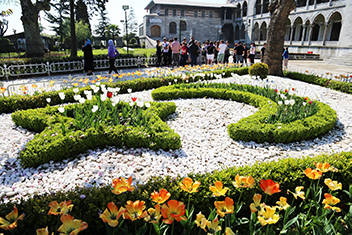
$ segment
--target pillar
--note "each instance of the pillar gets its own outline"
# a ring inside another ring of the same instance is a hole
[[[301,45],[305,44],[304,43],[304,38],[305,40],[304,36],[305,38],[306,28],[307,26],[306,25],[302,25],[303,29],[301,40]]]
[[[311,43],[311,36],[314,25],[314,23],[309,26],[310,28],[309,27],[308,41],[308,45],[312,44]]]
[[[290,34],[290,45],[292,45],[293,37],[293,27],[294,29],[295,25],[292,26],[291,24],[291,26],[290,29],[291,27]]]
[[[325,43],[326,41],[328,28],[330,24],[330,22],[326,22],[325,25],[324,33],[323,37],[323,41],[322,45],[325,46]]]

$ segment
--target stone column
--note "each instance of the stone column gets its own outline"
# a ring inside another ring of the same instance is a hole
[[[303,29],[303,30],[301,38],[301,45],[305,44],[304,43],[305,38],[304,38],[306,31],[306,25],[302,25]]]
[[[316,9],[317,0],[314,0],[314,9]]]
[[[329,0],[329,6],[332,6],[332,0]]]
[[[263,16],[263,8],[264,0],[261,0],[261,16]],[[260,39],[260,38],[259,37],[259,39]]]
[[[312,44],[311,43],[311,36],[314,25],[314,23],[310,25],[309,28],[308,41],[308,45]]]
[[[309,0],[307,0],[306,3],[306,10],[308,10],[309,6]]]
[[[327,32],[328,28],[331,23],[332,22],[327,22],[326,21],[325,26],[324,32],[322,45],[325,46],[325,44],[327,36]]]
[[[291,26],[290,29],[291,27],[290,34],[290,45],[292,45],[293,37],[293,27],[294,29],[295,25],[292,26],[291,24]]]

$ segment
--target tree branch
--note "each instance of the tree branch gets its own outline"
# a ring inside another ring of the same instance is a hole
[[[41,12],[39,11],[44,10],[49,11],[50,9],[50,0],[44,0],[40,1],[36,0],[35,7],[38,12]]]

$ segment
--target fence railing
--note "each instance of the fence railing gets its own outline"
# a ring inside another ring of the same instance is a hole
[[[57,62],[52,62],[29,64],[24,64],[6,66],[8,65],[4,64],[4,67],[0,66],[0,77],[4,77],[8,80],[9,77],[19,76],[36,75],[49,75],[52,73],[58,73],[67,72],[82,71],[84,68],[84,60],[79,60],[75,61],[71,61],[63,62],[65,61]],[[156,57],[140,57],[136,58],[120,58],[115,60],[115,67],[119,68],[132,67],[148,66],[155,65],[157,61]],[[97,59],[93,61],[95,69],[105,69],[109,68],[109,59]]]

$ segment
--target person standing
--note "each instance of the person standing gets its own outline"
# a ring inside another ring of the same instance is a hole
[[[251,65],[254,64],[254,57],[255,59],[256,49],[255,44],[253,41],[251,44],[249,55],[249,57]]]
[[[247,67],[248,63],[247,64],[248,51],[249,51],[245,43],[243,44],[244,50],[243,59]]]
[[[203,51],[201,45],[199,41],[196,42],[198,43],[196,43],[198,47],[197,58],[197,63],[198,65],[202,65],[202,55],[203,57],[202,52]]]
[[[172,44],[171,45],[172,53],[172,57],[173,63],[172,61],[172,66],[174,66],[178,67],[179,65],[180,58],[180,54],[179,52],[181,47],[179,42],[177,41],[177,37],[174,37],[174,40]]]
[[[171,67],[172,63],[172,51],[171,46],[173,42],[173,39],[170,39],[169,42],[168,58],[168,66]]]
[[[167,39],[165,36],[163,39],[162,51],[163,53],[163,65],[166,66],[168,65],[169,57],[168,59],[169,46],[169,42],[168,44]]]
[[[83,53],[84,51],[84,69],[87,73],[88,71],[87,75],[91,75],[93,74],[92,72],[94,68],[93,59],[93,55],[91,43],[89,39],[87,39],[85,40],[85,44],[82,48]]]
[[[160,40],[155,41],[157,42],[156,47],[157,62],[156,65],[158,67],[160,67],[161,63],[162,51],[162,45],[160,44]]]
[[[235,43],[234,45],[233,52],[234,50],[233,61],[235,64],[239,64],[238,63],[236,55],[236,50],[235,49],[238,45],[238,43]]]
[[[229,46],[229,42],[227,40],[226,42],[226,47],[225,52],[224,63],[227,64],[229,63],[230,50]]]
[[[266,43],[264,43],[263,47],[261,49],[261,61],[263,64],[264,58],[264,56],[266,47]]]
[[[214,54],[215,49],[213,45],[213,43],[214,42],[210,41],[208,46],[206,47],[207,57],[207,64],[211,64],[211,65],[213,64]]]
[[[243,59],[244,47],[243,47],[241,42],[240,41],[235,49],[236,56],[236,60],[242,67],[243,61]]]
[[[188,47],[187,49],[187,44],[186,42],[182,42],[181,53],[181,57],[180,64],[181,66],[185,66],[187,62],[187,53]]]
[[[110,75],[113,70],[116,74],[118,74],[117,70],[115,66],[115,60],[119,53],[115,46],[113,40],[110,39],[108,42],[109,47],[108,48],[108,52],[109,66],[110,64],[109,71],[109,73]]]
[[[217,59],[218,63],[219,63],[223,64],[224,62],[225,55],[226,45],[224,42],[224,40],[221,40],[218,47],[218,55]]]
[[[283,65],[285,70],[287,70],[288,66],[289,54],[288,47],[286,47],[284,52],[283,55]]]
[[[191,60],[191,66],[197,65],[197,54],[199,49],[198,46],[195,41],[193,36],[192,35],[191,40],[189,44],[189,48]]]

